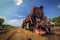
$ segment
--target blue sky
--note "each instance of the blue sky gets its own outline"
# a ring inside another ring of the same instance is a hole
[[[50,18],[57,17],[55,16],[60,16],[60,0],[0,0],[0,17],[3,17],[5,19],[5,23],[8,24],[10,24],[16,26],[20,26],[25,17],[29,14],[33,6],[38,7],[42,5],[44,6],[44,14]]]

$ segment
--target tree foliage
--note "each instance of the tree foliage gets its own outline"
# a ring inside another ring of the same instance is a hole
[[[6,28],[13,28],[14,26],[7,24],[3,24],[3,26],[1,27]]]
[[[53,18],[52,21],[57,23],[57,26],[60,26],[60,16]]]
[[[0,18],[0,27],[5,28],[10,28],[14,27],[14,26],[7,24],[3,24],[5,20],[4,18]]]
[[[5,20],[2,18],[0,18],[0,26],[2,26]]]

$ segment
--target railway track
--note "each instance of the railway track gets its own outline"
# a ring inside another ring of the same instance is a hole
[[[7,32],[9,31],[5,28],[0,28],[0,34],[2,34]]]
[[[58,30],[55,30],[55,34],[53,35],[49,35],[47,38],[47,40],[60,40],[60,31],[56,31],[59,30],[60,30],[60,29],[56,29]]]
[[[36,40],[38,39],[39,40],[43,39],[41,40],[46,40],[44,39],[49,40],[60,40],[60,32],[54,31],[57,32],[53,35],[50,35],[46,37],[39,36],[39,35],[31,32],[27,30],[19,28],[11,28],[13,29],[8,29],[10,30],[6,33],[0,35],[0,40],[29,40],[27,39]]]

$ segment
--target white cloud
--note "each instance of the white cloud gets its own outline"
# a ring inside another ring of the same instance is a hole
[[[57,5],[58,8],[60,8],[60,5]]]
[[[6,17],[4,16],[0,16],[1,19],[2,17],[5,21]]]
[[[9,24],[15,26],[21,26],[24,19],[19,20],[17,19],[12,19],[14,20],[9,20],[4,23]]]
[[[22,4],[23,2],[23,0],[14,0],[16,5],[18,5],[18,6]]]
[[[0,18],[5,18],[2,16],[0,16]]]
[[[21,18],[25,16],[18,15],[16,14],[15,16]]]
[[[24,16],[15,16],[21,18]]]

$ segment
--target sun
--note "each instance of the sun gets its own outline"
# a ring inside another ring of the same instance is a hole
[[[18,6],[22,4],[23,2],[23,0],[14,0],[16,5]]]

